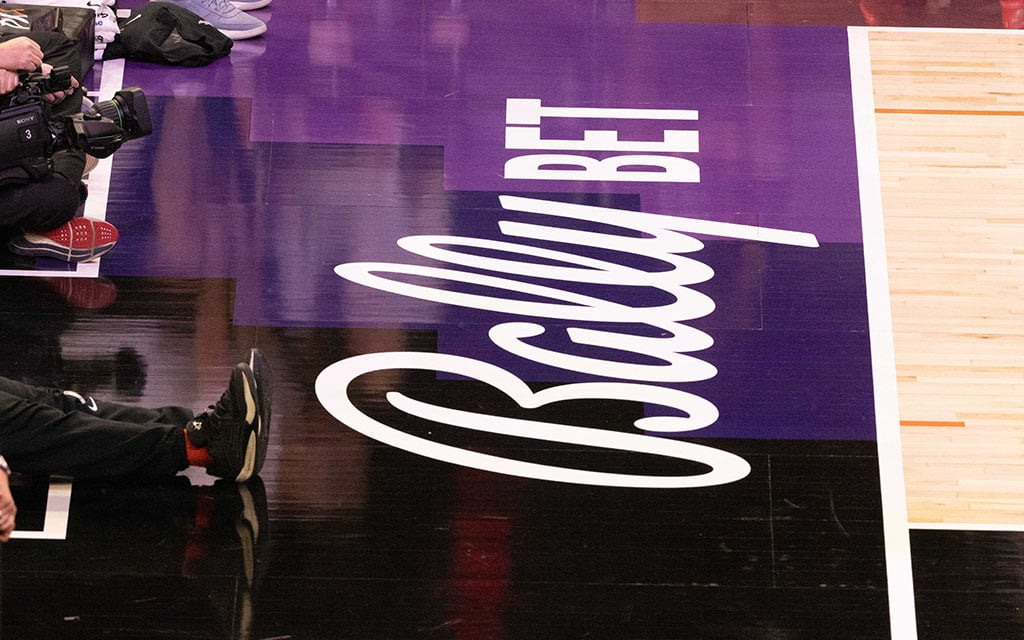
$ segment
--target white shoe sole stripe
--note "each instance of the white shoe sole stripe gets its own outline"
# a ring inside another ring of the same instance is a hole
[[[261,391],[255,374],[256,368],[256,355],[255,350],[251,350],[248,364],[253,373],[254,386],[256,387],[256,393],[260,395]],[[262,426],[262,416],[256,421],[257,428],[256,429],[257,436],[261,434]]]
[[[245,419],[246,423],[252,425],[256,417],[257,411],[257,403],[254,395],[255,386],[255,375],[252,379],[253,383],[251,387],[248,383],[244,385],[244,393],[246,408],[246,414]]]
[[[250,378],[246,377],[246,383],[244,387],[244,397],[246,408],[245,422],[252,426],[246,447],[244,464],[236,478],[236,482],[245,482],[253,475],[256,463],[256,433],[259,428],[258,419],[257,404],[254,392],[259,393],[256,389],[255,376],[251,377],[252,385],[249,384]]]
[[[265,24],[253,27],[248,29],[240,30],[234,30],[226,28],[218,28],[222,33],[233,40],[239,40],[251,38],[261,35],[267,31],[267,27]]]
[[[256,459],[256,437],[255,432],[250,432],[248,442],[246,448],[245,460],[242,468],[235,480],[238,482],[244,482],[250,479],[254,472]]]

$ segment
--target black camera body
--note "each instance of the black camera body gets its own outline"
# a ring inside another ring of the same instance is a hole
[[[67,68],[61,67],[47,74],[33,73],[22,73],[18,88],[0,98],[0,181],[4,174],[15,174],[23,179],[36,180],[49,174],[53,170],[52,154],[64,149],[78,149],[98,158],[104,158],[114,153],[125,141],[148,135],[153,131],[143,90],[134,87],[116,92],[113,99],[95,103],[88,111],[65,117],[54,116],[49,103],[44,98],[47,94],[71,88],[71,76]]]

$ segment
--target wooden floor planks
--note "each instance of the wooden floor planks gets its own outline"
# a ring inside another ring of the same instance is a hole
[[[1024,34],[909,31],[874,31],[870,37],[901,418],[911,422],[962,421],[966,427],[908,426],[903,429],[904,459],[911,522],[1024,523],[1024,467],[1024,212],[1020,195],[1024,177],[1024,97]]]

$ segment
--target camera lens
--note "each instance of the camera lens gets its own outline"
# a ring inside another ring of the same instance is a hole
[[[153,133],[145,96],[141,89],[135,88],[130,88],[115,93],[114,97],[110,100],[95,103],[93,109],[101,115],[111,120],[125,132],[125,140],[130,140]]]

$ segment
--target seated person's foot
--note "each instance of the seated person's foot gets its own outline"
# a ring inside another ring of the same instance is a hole
[[[118,240],[118,231],[110,222],[86,217],[77,217],[53,230],[26,232],[9,240],[8,247],[12,252],[23,256],[36,257],[45,257],[72,263],[95,260],[111,250]]]
[[[245,13],[228,0],[168,0],[173,4],[189,10],[233,40],[240,40],[258,36],[267,31],[266,23]]]
[[[212,461],[207,465],[207,473],[244,483],[261,470],[266,454],[269,425],[263,425],[262,415],[266,412],[253,369],[247,361],[236,365],[232,372],[228,388],[217,403],[191,421],[186,427],[186,435],[191,446],[206,449]]]

